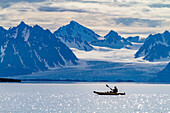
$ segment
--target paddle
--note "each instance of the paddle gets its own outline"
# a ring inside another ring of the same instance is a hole
[[[110,88],[110,90],[112,90],[112,87],[111,89],[106,83],[106,87]]]

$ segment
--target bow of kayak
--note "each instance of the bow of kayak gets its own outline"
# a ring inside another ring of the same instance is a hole
[[[125,95],[125,91],[124,93],[119,93],[107,92],[102,92],[92,91],[95,93],[99,95]]]

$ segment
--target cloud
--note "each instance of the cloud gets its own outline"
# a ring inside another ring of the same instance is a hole
[[[22,2],[34,3],[37,2],[43,2],[47,0],[0,0],[0,6],[1,8],[5,8],[9,7],[14,4]]]
[[[158,3],[160,4],[156,3],[158,4],[150,4],[149,7],[154,8],[170,8],[170,4],[164,4]]]
[[[155,20],[147,19],[133,18],[116,18],[112,19],[117,23],[115,24],[122,24],[126,26],[131,26],[136,23],[136,24],[143,25],[147,25],[149,27],[155,27],[163,25],[162,24],[162,20]]]
[[[73,12],[82,13],[86,13],[87,11],[80,9],[69,9],[62,7],[50,7],[44,6],[46,7],[39,7],[38,9],[39,11],[50,12]]]
[[[100,35],[104,35],[112,29],[122,34],[119,35],[130,34],[148,34],[162,31],[166,30],[170,30],[169,21],[170,23],[170,9],[168,5],[168,0],[164,1],[156,0],[146,0],[148,1],[140,0],[0,0],[0,25],[7,28],[13,26],[15,26],[21,22],[19,21],[25,21],[27,24],[32,25],[38,24],[46,29],[50,29],[52,32],[56,30],[60,27],[67,24],[72,20],[74,20],[87,27],[93,30]]]
[[[137,32],[127,32],[121,31],[118,33],[125,34],[151,34],[152,32],[151,31],[147,31]]]
[[[17,11],[21,12],[28,12],[28,10],[22,9]]]

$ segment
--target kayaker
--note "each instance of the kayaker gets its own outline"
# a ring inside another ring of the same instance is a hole
[[[117,87],[115,85],[114,89],[113,89],[106,84],[106,87],[110,88],[111,91],[109,92],[113,93],[117,93],[118,91]]]
[[[118,91],[117,87],[115,85],[114,89],[111,89],[113,93],[117,93]]]

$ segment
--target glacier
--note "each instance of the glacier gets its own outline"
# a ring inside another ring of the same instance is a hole
[[[142,43],[133,43],[133,48],[129,49],[125,48],[119,49],[114,49],[105,47],[93,46],[94,48],[92,51],[86,52],[84,50],[80,50],[73,48],[71,48],[75,55],[79,58],[78,65],[72,66],[66,66],[62,68],[58,68],[57,70],[51,70],[44,72],[40,72],[27,75],[14,76],[13,78],[22,79],[22,80],[27,79],[27,80],[32,79],[41,79],[62,80],[84,80],[93,82],[94,81],[100,81],[104,80],[109,81],[115,81],[119,79],[124,80],[132,80],[136,82],[146,82],[156,76],[156,74],[160,71],[166,66],[168,62],[152,62],[146,61],[141,58],[137,59],[133,57],[138,48]]]

